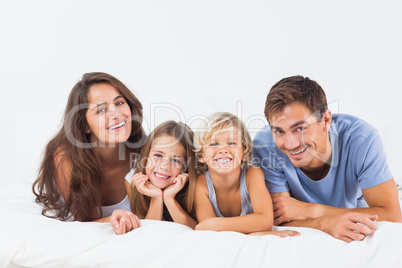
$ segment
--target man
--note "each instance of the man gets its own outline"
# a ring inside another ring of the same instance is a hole
[[[254,163],[263,169],[267,186],[271,194],[273,202],[275,225],[309,227],[319,229],[337,238],[348,242],[364,239],[366,235],[370,235],[376,227],[375,221],[385,221],[402,222],[402,217],[398,197],[397,187],[386,161],[386,157],[378,131],[361,119],[348,115],[332,115],[328,108],[325,94],[321,87],[314,81],[302,76],[293,76],[281,80],[272,87],[267,97],[264,111],[269,124],[258,133],[253,142]]]

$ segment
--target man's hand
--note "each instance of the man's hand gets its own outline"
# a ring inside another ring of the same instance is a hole
[[[272,196],[274,215],[274,225],[280,225],[280,224],[296,220],[302,220],[310,219],[314,218],[310,216],[311,212],[311,204],[296,200],[296,199],[289,196],[280,195],[282,196]]]
[[[377,224],[374,222],[378,219],[378,215],[371,215],[353,212],[350,212],[342,214],[333,216],[324,216],[317,219],[320,220],[321,230],[329,234],[335,238],[348,242],[356,241],[360,241],[364,239],[367,235],[371,235],[376,228],[377,230]]]

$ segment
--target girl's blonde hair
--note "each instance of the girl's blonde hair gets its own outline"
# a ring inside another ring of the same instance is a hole
[[[184,163],[185,163],[183,172],[188,173],[189,179],[185,186],[176,194],[175,198],[184,210],[195,219],[195,214],[193,205],[196,179],[195,160],[195,155],[193,151],[193,131],[184,123],[172,121],[168,121],[159,125],[150,133],[141,150],[137,163],[135,173],[139,173],[146,174],[146,168],[148,161],[150,151],[156,138],[163,136],[170,136],[176,138],[176,141],[182,145],[186,152]],[[132,212],[140,218],[145,218],[149,208],[151,198],[140,193],[134,185],[132,185],[131,199],[130,204]],[[164,209],[164,218],[167,220],[172,220],[166,209]]]
[[[236,116],[228,112],[218,112],[212,114],[206,118],[206,120],[201,122],[198,129],[195,133],[194,138],[194,152],[196,153],[197,157],[201,157],[203,153],[203,146],[207,144],[215,133],[224,132],[232,129],[240,134],[244,155],[247,159],[247,163],[251,161],[252,151],[252,142],[251,137],[247,129],[242,121]],[[197,168],[199,172],[206,172],[206,164],[197,163]]]

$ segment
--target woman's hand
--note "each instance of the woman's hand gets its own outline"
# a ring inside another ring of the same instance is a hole
[[[122,209],[116,209],[118,210],[114,210],[111,216],[110,220],[113,228],[116,234],[124,234],[140,226],[140,223],[139,218],[130,211],[120,210]]]
[[[149,181],[147,176],[141,173],[137,173],[135,174],[134,174],[131,180],[132,182],[140,193],[147,196],[151,197],[162,197],[162,190],[156,187]]]
[[[180,190],[184,187],[187,182],[189,177],[187,173],[182,173],[177,176],[177,177],[173,179],[173,181],[172,185],[169,186],[163,190],[163,199],[169,198],[173,199]]]

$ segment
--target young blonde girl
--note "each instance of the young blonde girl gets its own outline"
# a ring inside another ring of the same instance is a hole
[[[192,145],[193,139],[193,131],[185,124],[172,121],[167,121],[157,127],[151,132],[142,148],[140,155],[137,161],[137,165],[135,173],[132,178],[131,207],[132,212],[140,218],[144,219],[165,220],[173,221],[194,228],[196,224],[193,204],[196,178],[195,161],[195,156]]]
[[[270,232],[273,226],[273,210],[271,197],[266,187],[263,173],[260,168],[246,165],[251,160],[252,144],[251,138],[243,123],[235,115],[228,113],[215,113],[208,117],[207,121],[203,123],[195,134],[194,146],[200,164],[199,169],[202,173],[197,178],[195,198],[195,211],[199,223],[195,230],[235,231],[247,234],[266,234],[270,233],[282,236],[294,235],[298,233],[292,231]]]

